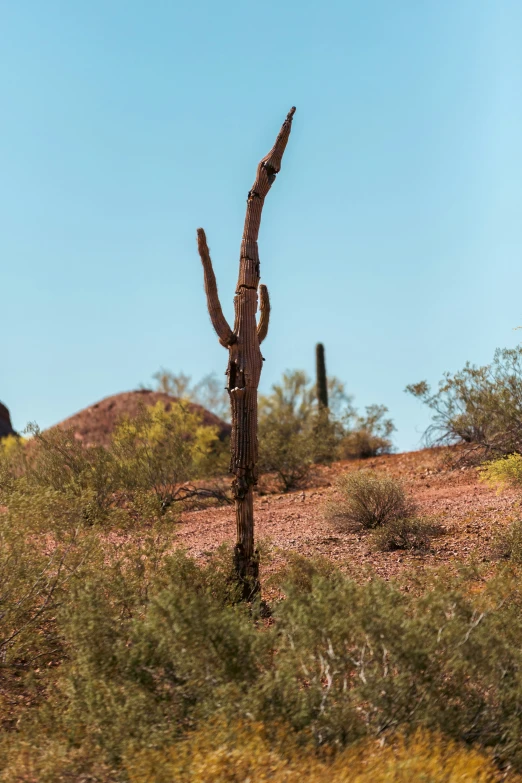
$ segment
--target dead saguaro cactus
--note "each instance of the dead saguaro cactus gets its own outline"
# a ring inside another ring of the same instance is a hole
[[[328,409],[328,390],[326,370],[324,345],[321,343],[316,344],[316,392],[318,403],[320,408],[324,409]]]
[[[248,194],[245,223],[240,252],[239,275],[234,299],[235,319],[232,330],[223,315],[218,295],[217,286],[204,230],[200,228],[197,232],[198,248],[203,267],[208,309],[211,320],[220,342],[229,352],[227,374],[232,416],[231,453],[230,469],[234,477],[232,486],[235,500],[237,535],[234,557],[236,573],[243,586],[243,597],[248,600],[259,590],[259,557],[254,545],[253,487],[257,482],[258,443],[257,438],[257,393],[263,359],[259,346],[268,333],[270,306],[267,287],[260,284],[260,263],[257,243],[264,200],[278,173],[290,133],[295,107],[292,107],[283,124],[272,149],[259,163],[254,184]],[[257,323],[258,289],[260,304],[260,317]]]

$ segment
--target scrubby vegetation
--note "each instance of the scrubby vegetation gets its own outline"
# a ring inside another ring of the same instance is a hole
[[[437,520],[416,516],[394,519],[373,531],[372,536],[373,547],[378,551],[408,550],[422,552],[429,550],[433,538],[441,534],[442,528]]]
[[[389,476],[366,470],[342,475],[336,481],[336,497],[326,503],[325,516],[335,528],[342,531],[372,531],[371,541],[374,548],[380,551],[392,551],[397,549],[416,550],[428,550],[433,537],[441,533],[441,528],[436,520],[417,516],[415,503],[406,493],[401,482]]]
[[[522,454],[513,453],[503,458],[486,462],[480,467],[481,478],[489,484],[501,487],[507,486],[514,489],[522,496]]]
[[[182,372],[176,373],[162,367],[153,377],[155,381],[155,390],[166,393],[180,399],[187,399],[207,409],[225,421],[230,421],[230,406],[228,394],[225,388],[225,378],[219,379],[216,373],[208,373],[196,383],[192,383],[192,378]]]
[[[425,381],[409,385],[406,390],[424,402],[433,412],[433,421],[425,435],[429,444],[447,444],[460,443],[468,445],[468,453],[477,451],[479,458],[490,457],[522,452],[522,345],[512,349],[500,349],[496,351],[492,363],[482,367],[476,367],[468,363],[462,370],[454,374],[447,373],[440,383],[437,391],[433,392]]]
[[[511,454],[506,457],[485,462],[479,469],[481,480],[499,489],[508,488],[514,489],[517,494],[516,511],[520,517],[510,523],[507,527],[497,534],[496,541],[496,551],[499,557],[510,559],[517,563],[522,563],[522,511],[519,504],[522,499],[522,454]]]
[[[487,783],[522,780],[522,594],[520,583],[522,536],[517,522],[505,533],[503,558],[492,564],[448,571],[407,572],[399,580],[347,576],[330,561],[293,556],[271,580],[271,601],[242,602],[227,547],[197,563],[175,547],[175,525],[181,498],[208,492],[210,478],[223,472],[226,445],[181,403],[167,412],[161,404],[119,424],[109,448],[86,448],[69,432],[32,433],[30,440],[6,439],[0,448],[0,781],[119,783],[270,780],[276,783],[331,779],[335,783],[401,783],[422,779],[436,783]],[[372,548],[426,550],[438,529],[434,521],[420,517],[404,486],[386,474],[359,471],[342,476],[328,512],[334,524],[367,533]],[[284,385],[263,406],[263,416],[298,418],[314,447],[309,465],[324,459],[320,446],[340,443],[338,416],[321,417],[307,400],[307,379],[294,377],[289,400]],[[520,486],[520,457],[516,455],[484,466],[485,479]]]
[[[270,393],[259,397],[259,416],[260,472],[275,474],[280,488],[285,491],[297,488],[305,484],[314,465],[329,463],[338,459],[368,458],[392,452],[391,436],[395,428],[386,407],[381,405],[370,405],[363,416],[355,410],[343,384],[335,377],[328,378],[328,410],[318,403],[317,388],[302,370],[284,372],[280,383],[274,384]],[[163,369],[154,375],[157,390],[201,405],[226,421],[230,418],[228,394],[214,373],[206,376],[194,385],[190,377],[182,373],[175,374]]]
[[[504,570],[486,585],[479,574],[410,576],[409,589],[377,579],[359,584],[332,567],[297,558],[278,578],[286,599],[273,604],[270,624],[263,620],[258,606],[238,603],[228,552],[218,553],[204,567],[172,549],[168,526],[126,519],[122,530],[93,526],[79,511],[72,495],[49,488],[34,498],[3,464],[0,522],[7,589],[2,594],[3,626],[8,629],[2,642],[0,764],[3,780],[69,781],[222,780],[318,780],[327,775],[337,781],[407,781],[413,775],[435,781],[497,780],[497,770],[522,770],[519,738],[522,721],[522,598],[518,573]]]
[[[271,394],[261,397],[259,405],[260,468],[263,472],[276,474],[282,489],[287,490],[300,486],[307,478],[314,464],[329,463],[336,459],[363,458],[390,452],[392,447],[390,436],[394,429],[392,421],[386,418],[387,410],[384,406],[368,406],[365,416],[361,416],[355,411],[342,383],[334,377],[329,378],[328,385],[329,410],[318,404],[316,389],[302,370],[284,373],[281,383],[273,385]]]
[[[397,520],[412,516],[415,510],[414,502],[407,496],[402,484],[395,479],[386,475],[378,474],[372,471],[360,471],[342,475],[337,482],[338,499],[330,502],[326,509],[327,516],[340,527],[350,529],[366,529],[370,530],[387,525]]]

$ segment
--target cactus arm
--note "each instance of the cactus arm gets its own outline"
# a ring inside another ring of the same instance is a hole
[[[208,247],[204,230],[199,227],[197,234],[198,249],[204,272],[205,291],[207,298],[207,306],[211,321],[219,339],[220,344],[227,347],[235,343],[237,339],[224,317],[219,299],[216,280]]]
[[[260,345],[267,336],[269,326],[270,310],[270,302],[268,290],[265,285],[261,284],[259,288],[260,304],[260,316],[257,331],[259,343]]]

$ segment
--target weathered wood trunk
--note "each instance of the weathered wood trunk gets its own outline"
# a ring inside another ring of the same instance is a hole
[[[263,361],[260,346],[268,331],[270,306],[267,288],[260,284],[260,263],[257,243],[264,200],[280,169],[282,157],[288,140],[295,108],[291,108],[272,149],[259,163],[254,184],[248,194],[246,215],[240,253],[239,275],[234,299],[235,319],[233,331],[222,313],[214,274],[204,231],[198,228],[198,249],[203,266],[209,314],[221,344],[229,350],[227,374],[232,417],[231,452],[230,470],[234,477],[232,486],[235,500],[237,534],[234,558],[236,573],[243,586],[243,597],[248,600],[259,590],[259,558],[254,539],[253,489],[257,481],[258,444],[257,437],[257,393]],[[260,301],[260,318],[257,324],[258,288]]]

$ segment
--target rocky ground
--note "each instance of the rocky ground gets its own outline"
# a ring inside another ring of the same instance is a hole
[[[420,451],[384,456],[369,460],[338,463],[318,471],[314,478],[313,486],[286,494],[276,493],[258,494],[255,501],[256,535],[270,553],[264,564],[265,574],[280,567],[292,551],[306,556],[325,556],[349,572],[362,573],[369,569],[387,580],[411,566],[421,568],[466,562],[487,562],[495,559],[495,539],[501,529],[517,516],[517,501],[513,492],[505,491],[500,494],[480,481],[476,468],[456,464],[455,454],[446,449],[427,449]],[[363,469],[382,471],[401,479],[417,503],[419,514],[435,518],[442,526],[442,535],[433,539],[430,550],[420,555],[403,551],[374,552],[366,534],[340,532],[324,519],[324,504],[335,495],[335,479],[340,473]],[[193,556],[204,558],[224,542],[232,543],[235,535],[234,508],[228,506],[184,513],[177,535],[177,542]]]

